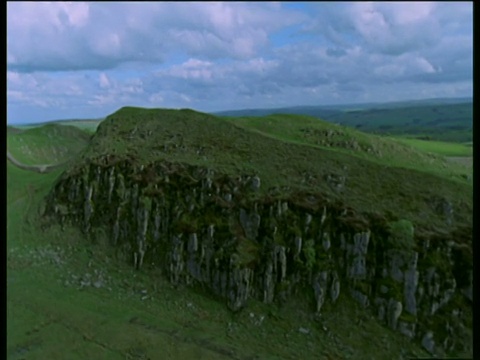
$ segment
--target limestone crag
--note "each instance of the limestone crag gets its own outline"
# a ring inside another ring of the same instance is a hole
[[[285,300],[293,293],[302,292],[311,297],[313,311],[321,312],[325,302],[336,302],[343,292],[353,297],[365,308],[371,309],[385,325],[423,344],[425,348],[434,353],[468,350],[471,345],[465,337],[466,322],[462,309],[471,305],[471,263],[464,264],[469,250],[452,238],[442,241],[432,238],[418,239],[418,247],[408,248],[387,246],[388,224],[352,220],[345,208],[323,200],[318,195],[289,192],[279,196],[260,195],[261,179],[256,175],[234,177],[196,166],[162,162],[145,165],[135,165],[126,160],[117,162],[100,159],[85,166],[78,166],[64,173],[48,196],[45,215],[82,227],[86,234],[93,235],[96,228],[107,228],[113,248],[136,268],[153,263],[160,267],[173,284],[202,285],[226,300],[229,307],[235,311],[245,307],[251,297],[268,303]]]

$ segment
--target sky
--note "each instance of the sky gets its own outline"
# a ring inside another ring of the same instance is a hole
[[[473,2],[165,2],[7,2],[7,123],[28,123],[59,119],[104,117],[124,106],[137,106],[153,108],[188,108],[208,112],[237,109],[395,101],[441,97],[468,97],[473,95]]]

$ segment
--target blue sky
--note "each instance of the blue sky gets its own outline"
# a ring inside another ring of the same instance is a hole
[[[35,122],[68,118],[96,118],[105,116],[124,106],[191,108],[205,112],[232,109],[392,101],[424,98],[473,96],[473,2],[310,2],[306,3],[280,2],[118,2],[8,2],[7,8],[7,123]]]

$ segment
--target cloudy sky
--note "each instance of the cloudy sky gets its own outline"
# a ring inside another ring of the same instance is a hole
[[[32,122],[66,118],[95,118],[105,116],[123,106],[190,108],[205,112],[232,109],[390,101],[425,98],[471,96],[473,87],[473,6],[471,2],[401,2],[393,3],[371,2],[307,2],[250,2],[246,3],[198,2],[89,2],[8,2],[7,7],[7,117],[9,123]]]

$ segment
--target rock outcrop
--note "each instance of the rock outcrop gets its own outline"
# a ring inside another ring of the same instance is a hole
[[[232,310],[236,311],[246,306],[249,299],[256,298],[268,303],[285,300],[292,293],[307,289],[312,301],[312,311],[321,312],[325,302],[335,302],[346,293],[372,312],[387,326],[419,342],[432,353],[468,350],[471,345],[464,336],[466,325],[463,309],[472,305],[471,248],[460,244],[455,237],[415,236],[417,245],[412,247],[392,246],[387,220],[371,222],[366,215],[352,214],[340,206],[320,199],[317,195],[302,193],[258,197],[261,180],[258,176],[230,177],[202,167],[161,161],[146,165],[135,165],[127,160],[115,162],[101,159],[64,173],[48,196],[45,214],[80,227],[90,236],[96,227],[106,228],[117,252],[138,269],[148,263],[158,264],[173,284],[202,285],[224,299]],[[462,239],[463,245],[472,239]]]

